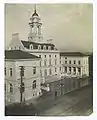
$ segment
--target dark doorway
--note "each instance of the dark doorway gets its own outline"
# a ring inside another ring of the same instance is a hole
[[[55,97],[57,97],[57,91],[55,91]]]

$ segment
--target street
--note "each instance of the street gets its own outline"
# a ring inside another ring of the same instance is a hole
[[[92,85],[90,85],[88,86],[83,88],[79,90],[76,90],[61,97],[56,100],[51,100],[51,98],[50,97],[42,99],[36,102],[39,102],[36,105],[36,106],[40,111],[41,112],[37,115],[44,116],[71,116],[69,115],[74,116],[86,116],[91,114],[93,110],[91,109],[93,109],[92,104],[93,106],[92,100],[93,102],[92,97]]]

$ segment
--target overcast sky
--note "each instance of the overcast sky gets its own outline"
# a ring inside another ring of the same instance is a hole
[[[37,12],[39,15],[41,19],[43,24],[42,29],[42,31],[44,39],[48,39],[52,38],[53,40],[53,41],[58,48],[65,51],[73,51],[88,52],[92,52],[93,40],[93,28],[92,30],[93,24],[93,19],[92,15],[93,10],[92,8],[92,4],[38,4],[37,7]],[[32,15],[34,9],[34,5],[32,4],[6,4],[5,7],[5,46],[8,46],[12,39],[12,34],[18,32],[21,40],[27,40],[28,34],[30,29],[28,24],[30,16]]]

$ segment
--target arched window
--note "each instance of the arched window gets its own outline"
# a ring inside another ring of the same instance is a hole
[[[69,72],[71,75],[71,67],[69,67]]]
[[[55,58],[55,66],[57,64],[57,60]]]
[[[43,49],[46,50],[46,46],[43,46]]]
[[[69,64],[71,64],[71,60],[69,60]]]
[[[51,50],[54,50],[54,46],[53,47],[52,45]]]
[[[5,76],[6,74],[6,66],[5,68]]]
[[[80,59],[78,62],[79,66],[81,63]]]
[[[56,46],[55,48],[54,46],[54,50],[57,50]]]
[[[49,70],[49,73],[51,76],[52,72],[51,67]]]
[[[82,68],[78,67],[78,72],[80,76],[81,73],[81,69]]]
[[[10,85],[10,91],[12,94],[13,91],[13,87],[11,83]]]
[[[49,67],[51,64],[51,59],[49,59]]]
[[[45,59],[44,61],[44,66],[48,65],[47,64],[47,61]]]
[[[44,76],[47,76],[47,69],[45,69],[44,72]]]
[[[12,68],[10,68],[10,76],[12,76]]]
[[[36,87],[36,80],[34,80],[33,83],[32,88],[35,89]]]
[[[40,50],[41,49],[41,45],[38,45],[38,49]]]
[[[40,68],[41,66],[41,60],[40,62]]]
[[[31,43],[30,47],[31,51],[33,49],[33,45]]]
[[[13,50],[12,46],[10,49],[11,50]]]
[[[65,68],[65,73],[67,73],[67,67],[65,65],[64,70]]]
[[[38,56],[41,58],[41,55]]]
[[[49,55],[49,58],[51,58],[51,55]]]
[[[42,76],[42,70],[40,70],[40,76]]]
[[[36,74],[36,67],[33,67],[33,74]]]
[[[43,44],[41,47],[42,51],[43,49]]]
[[[48,46],[46,46],[46,50],[48,50]]]
[[[57,68],[55,66],[55,72],[57,72]]]
[[[48,49],[51,50],[51,46],[48,46]]]
[[[73,67],[73,73],[75,76],[76,72],[76,67]]]
[[[21,47],[19,47],[19,50],[21,50]]]

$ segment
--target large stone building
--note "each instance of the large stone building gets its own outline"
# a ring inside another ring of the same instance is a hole
[[[18,88],[20,83],[20,78],[19,71],[20,73],[19,66],[21,66],[21,65],[25,67],[25,73],[24,80],[25,84],[29,89],[29,92],[27,89],[27,93],[25,90],[24,98],[27,99],[35,98],[39,96],[40,93],[41,95],[41,90],[45,90],[48,91],[50,90],[54,92],[54,94],[58,94],[65,93],[79,87],[79,82],[76,82],[75,77],[79,78],[85,76],[89,76],[89,68],[88,55],[83,54],[78,52],[77,53],[73,52],[60,52],[52,42],[52,39],[48,40],[44,40],[42,34],[42,25],[41,20],[35,9],[30,19],[29,25],[30,29],[28,36],[28,40],[21,40],[18,33],[12,34],[12,40],[8,48],[7,54],[12,53],[13,54],[14,52],[14,58],[9,58],[9,57],[5,55],[5,73],[7,72],[7,74],[5,74],[5,78],[7,86],[9,86],[7,89],[11,90],[11,86],[13,86],[13,91],[12,95],[10,92],[6,92],[6,100],[13,102],[21,101],[20,100],[19,91]],[[37,88],[34,90],[30,89],[30,88],[34,81],[38,82],[37,83]],[[88,84],[88,80],[84,81],[86,82],[81,82],[81,86],[87,85]],[[33,68],[37,70],[37,74],[33,75]],[[27,55],[28,53],[28,57],[25,58],[22,55],[22,53]],[[12,70],[13,72],[13,78],[12,76],[8,76],[11,72]],[[62,87],[61,84],[62,80],[64,85]],[[14,97],[12,97],[12,101],[10,97],[14,94]],[[63,79],[64,77],[66,78],[67,76],[67,79]],[[18,92],[15,93],[14,92],[18,90]],[[30,55],[31,56],[31,55],[33,56],[29,58]],[[28,80],[27,81],[28,78],[32,78]],[[15,52],[17,53],[19,54],[15,54]],[[73,77],[73,79],[69,78]],[[20,58],[17,57],[20,56]],[[71,83],[71,88],[70,86]]]
[[[23,82],[25,91],[23,93],[23,101],[26,100],[32,99],[37,97],[41,95],[40,80],[40,58],[34,55],[29,54],[26,52],[25,52],[18,50],[12,50],[10,51],[5,51],[5,103],[6,105],[17,102],[20,102],[20,93],[21,77],[21,71],[20,66],[24,66],[24,72],[22,78],[23,76]]]
[[[34,11],[34,12],[31,17],[30,20],[29,24],[30,30],[28,37],[28,41],[20,40],[19,37],[18,33],[12,35],[12,40],[10,44],[8,49],[11,50],[22,50],[32,54],[35,55],[39,56],[41,59],[40,63],[41,69],[40,68],[41,79],[41,83],[44,83],[45,82],[47,77],[49,76],[56,75],[54,74],[59,75],[60,70],[59,72],[60,62],[59,64],[60,58],[60,54],[58,50],[52,42],[51,38],[50,40],[44,40],[42,36],[42,31],[41,29],[42,25],[41,20],[39,16],[36,12],[36,8]]]

